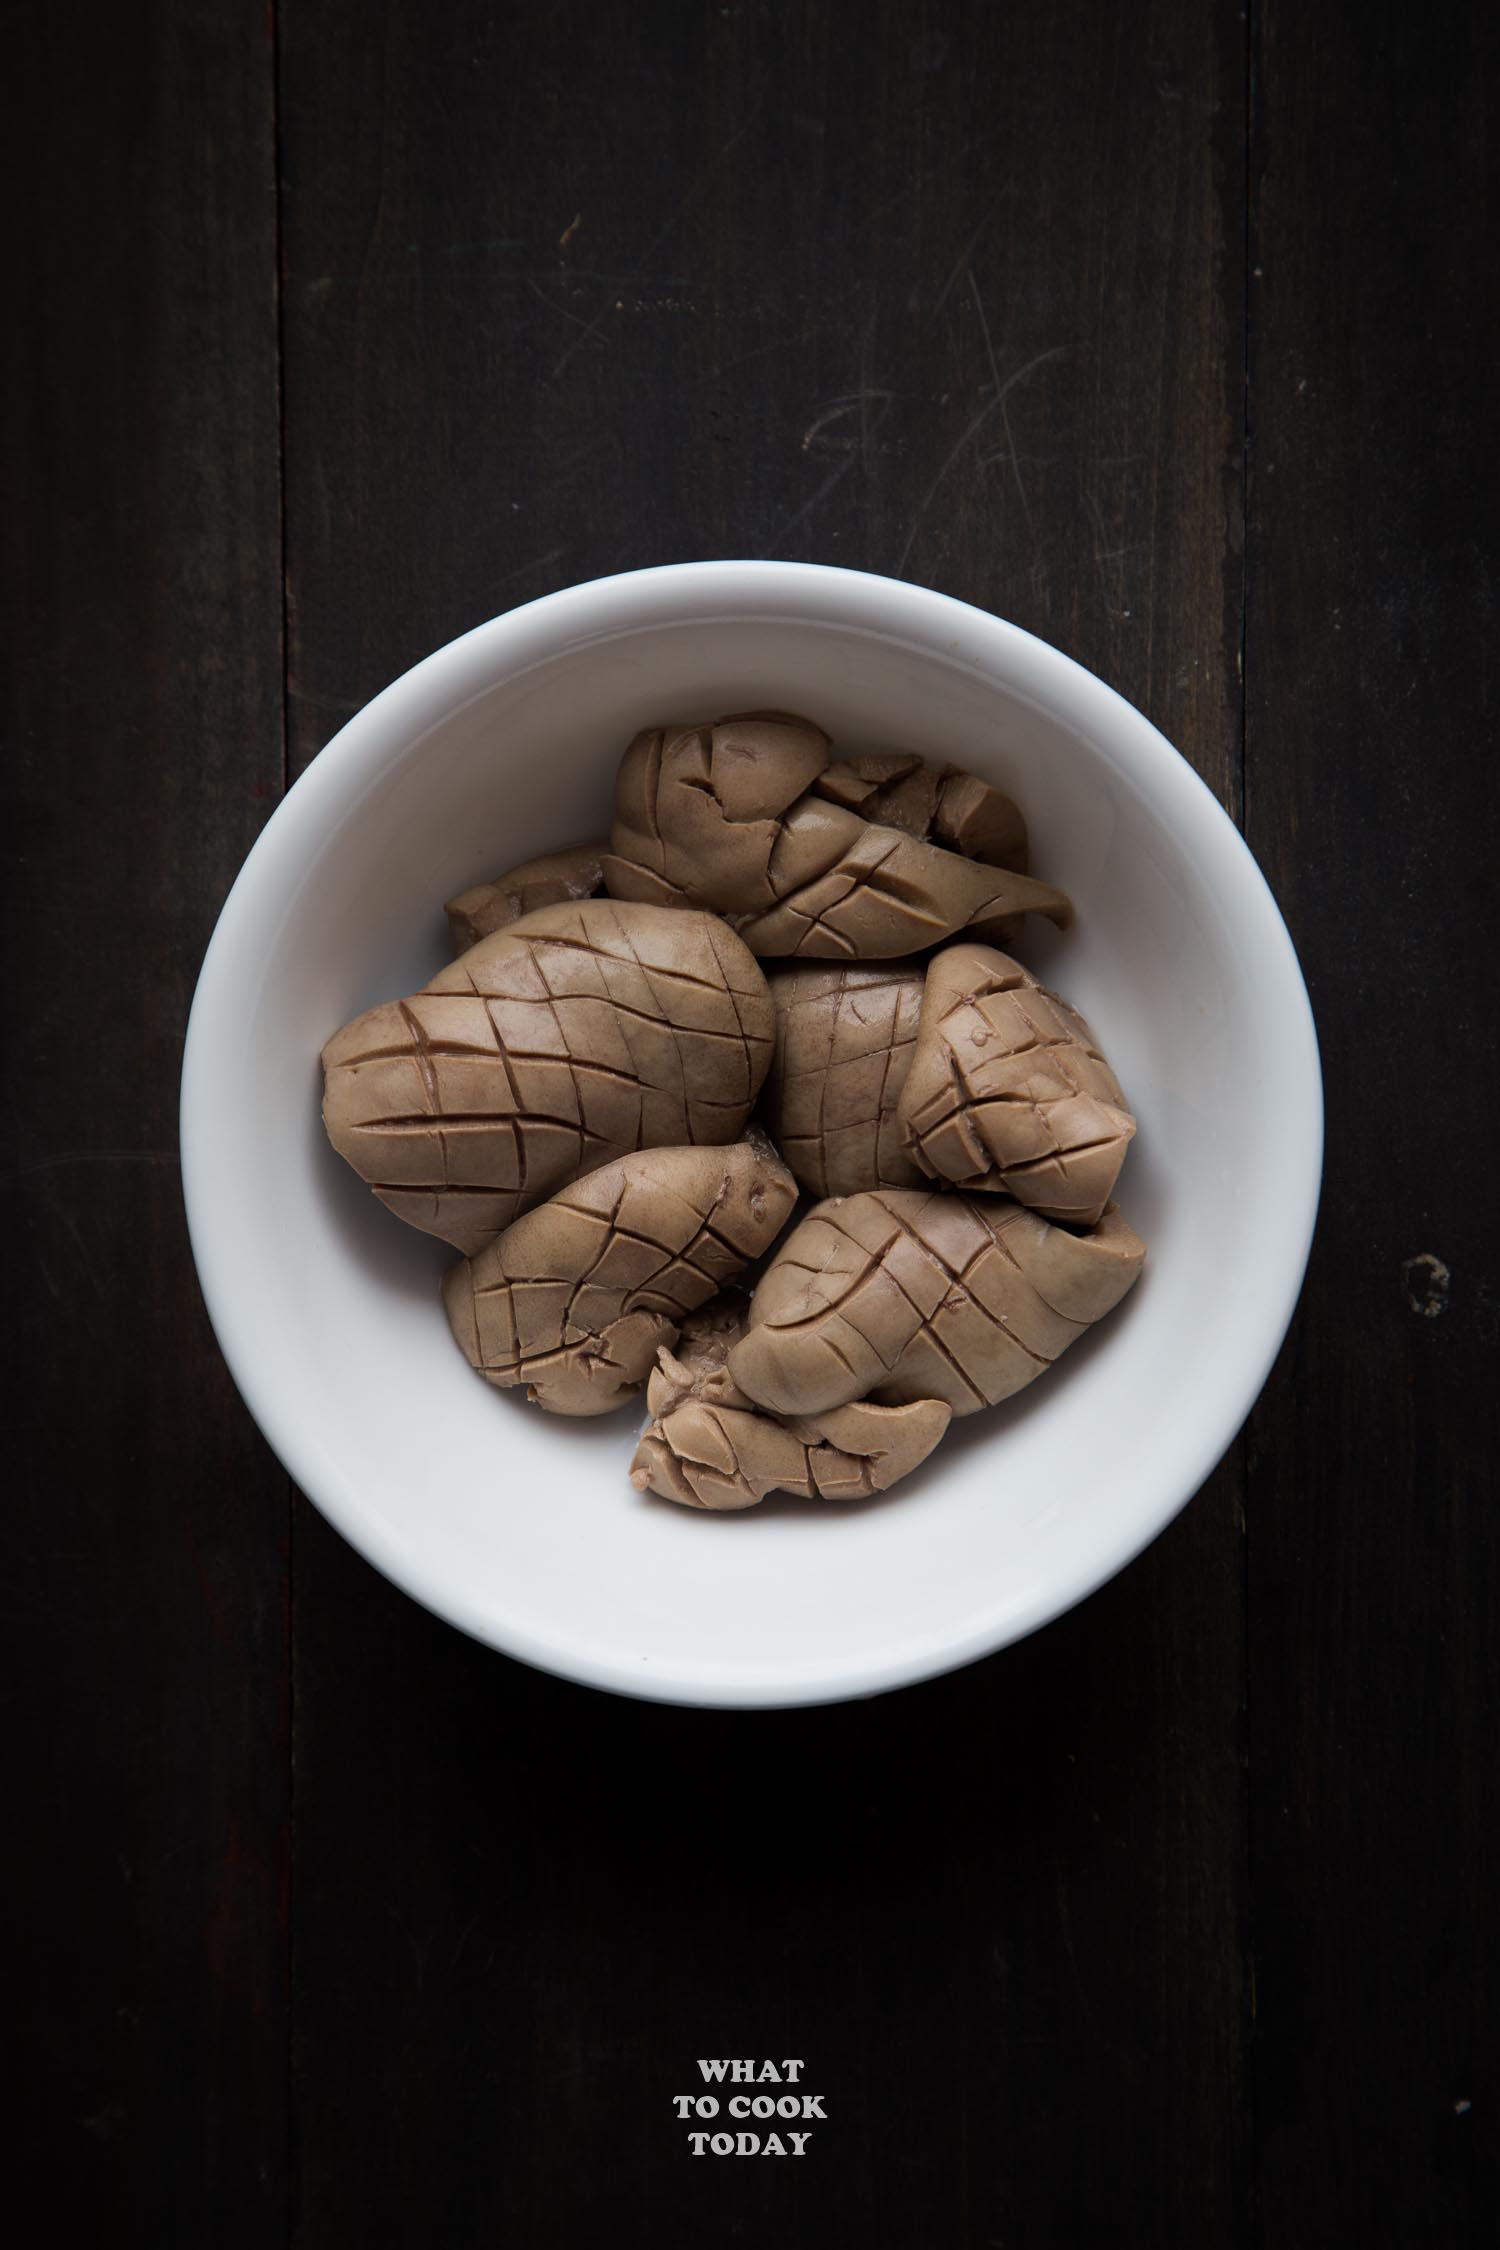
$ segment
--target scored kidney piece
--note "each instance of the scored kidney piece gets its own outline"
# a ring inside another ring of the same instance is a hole
[[[1086,1227],[1097,1222],[1109,1201],[1136,1126],[1118,1082],[1082,1016],[1018,962],[986,946],[954,945],[933,956],[927,967],[917,1038],[898,1098],[900,1140],[907,1158],[927,1176],[961,1188],[1006,1192],[1047,1217]]]
[[[471,1364],[498,1388],[525,1387],[532,1401],[563,1415],[594,1415],[611,1411],[645,1382],[660,1347],[673,1341],[683,1320],[767,1249],[791,1213],[796,1185],[768,1143],[759,1138],[725,1147],[662,1147],[621,1158],[581,1179],[520,1219],[475,1257],[461,1262],[444,1280],[444,1298],[452,1331]]]
[[[1006,1197],[890,1190],[834,1199],[819,1205],[796,1227],[755,1288],[746,1332],[727,1354],[728,1373],[748,1398],[783,1415],[812,1416],[867,1396],[884,1405],[937,1397],[962,1416],[1007,1398],[1043,1373],[1070,1344],[1121,1300],[1138,1278],[1146,1250],[1114,1207],[1086,1234],[1074,1234]]]
[[[886,1490],[925,1459],[941,1438],[952,1416],[946,1403],[929,1399],[893,1407],[859,1401],[807,1419],[784,1418],[754,1404],[735,1384],[725,1363],[742,1330],[746,1301],[719,1298],[686,1323],[675,1348],[661,1347],[646,1390],[652,1421],[641,1438],[630,1470],[633,1485],[684,1505],[720,1512],[754,1507],[775,1488],[809,1499],[853,1499]]]
[[[325,1048],[324,1122],[333,1145],[395,1214],[469,1254],[570,1181],[639,1148],[734,1142],[741,1135],[770,1062],[775,1015],[762,972],[737,936],[716,917],[601,899],[540,909],[477,944],[410,998],[376,1006],[334,1035]]]
[[[448,901],[445,907],[455,957],[486,937],[545,906],[596,897],[604,892],[602,860],[608,848],[607,841],[591,841],[526,861],[487,882],[469,888]]]
[[[615,897],[705,908],[730,917],[754,953],[832,959],[887,959],[932,947],[962,931],[998,935],[1029,909],[1066,923],[1072,910],[1064,894],[1021,873],[968,857],[899,825],[866,819],[856,804],[880,801],[892,765],[922,767],[922,760],[865,760],[886,775],[867,782],[857,759],[831,766],[828,737],[811,720],[780,712],[751,712],[699,725],[645,730],[632,741],[619,768],[611,849],[604,862],[605,883]],[[995,834],[999,794],[960,776],[984,796],[964,810],[954,795],[946,815],[949,833]],[[936,819],[942,775],[927,824]]]
[[[873,824],[893,827],[976,861],[1022,874],[1029,873],[1029,839],[1025,819],[1014,800],[957,766],[936,767],[912,753],[859,754],[826,767],[814,785],[816,793],[848,806]],[[995,943],[1012,943],[1024,926],[1023,914],[986,924]]]
[[[798,963],[771,966],[767,976],[776,1013],[776,1048],[761,1102],[764,1121],[802,1187],[819,1198],[883,1186],[924,1185],[926,1176],[903,1148],[897,1106],[917,1038],[925,982],[920,966],[906,963]]]

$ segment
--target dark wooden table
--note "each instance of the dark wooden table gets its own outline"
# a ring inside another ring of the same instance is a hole
[[[1494,1473],[1500,1379],[1494,975],[1497,300],[1485,216],[1497,49],[1493,10],[1258,0],[847,0],[524,7],[465,0],[64,0],[11,20],[6,468],[7,1564],[11,2053],[27,2102],[10,2183],[37,2182],[59,2244],[532,2246],[1388,2245],[1487,2242],[1497,2212],[1494,1888],[1499,1670]],[[1328,1184],[1301,1314],[1246,1434],[1184,1516],[1124,1577],[1040,1637],[959,1675],[866,1705],[750,1717],[631,1705],[551,1680],[469,1644],[378,1579],[292,1491],[238,1403],[202,1314],[185,1240],[174,1139],[179,1045],[196,970],[222,896],[281,791],[373,690],[459,629],[560,584],[669,559],[746,554],[826,559],[928,582],[1016,619],[1097,670],[1159,723],[1244,825],[1302,950],[1328,1073]],[[670,2105],[707,2055],[800,2056],[829,2113],[802,2162],[693,2161]]]

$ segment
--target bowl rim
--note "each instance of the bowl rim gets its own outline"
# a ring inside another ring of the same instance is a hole
[[[182,1179],[190,1244],[210,1322],[235,1384],[267,1442],[302,1492],[365,1559],[420,1604],[481,1642],[564,1679],[642,1699],[715,1708],[805,1706],[880,1693],[964,1666],[1028,1635],[1083,1601],[1150,1544],[1194,1496],[1233,1443],[1268,1378],[1299,1298],[1316,1222],[1323,1158],[1323,1093],[1316,1032],[1305,983],[1284,919],[1243,835],[1198,773],[1142,713],[1085,666],[1013,623],[928,587],[828,564],[721,560],[660,565],[567,586],[485,621],[420,659],[351,716],[282,797],[249,852],[220,912],[199,973],[185,1037],[180,1100]],[[255,1322],[233,1285],[216,1215],[235,1186],[208,1123],[228,1025],[259,985],[258,967],[289,885],[321,852],[329,813],[351,809],[437,725],[504,677],[586,645],[657,626],[729,614],[790,619],[915,643],[1067,717],[1135,789],[1144,777],[1184,845],[1254,927],[1262,977],[1276,991],[1278,1091],[1295,1158],[1283,1185],[1283,1263],[1241,1327],[1237,1379],[1183,1405],[1189,1420],[1176,1471],[1156,1500],[1027,1602],[960,1634],[930,1633],[861,1659],[783,1676],[653,1674],[491,1615],[464,1589],[440,1582],[367,1515],[357,1489],[302,1417],[288,1412],[262,1370]]]

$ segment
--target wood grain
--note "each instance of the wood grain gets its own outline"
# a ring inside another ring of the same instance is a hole
[[[7,1868],[24,2149],[59,2240],[276,2245],[941,2244],[1477,2245],[1495,2209],[1495,1954],[1484,1840],[1497,1824],[1496,1248],[1491,691],[1498,510],[1488,152],[1499,37],[1483,12],[1076,0],[826,0],[518,10],[479,0],[69,4],[13,31],[0,575],[13,633],[5,671],[6,1394],[13,1459],[4,1611],[16,1811]],[[967,1672],[864,1705],[738,1717],[634,1705],[547,1679],[462,1640],[364,1566],[286,1485],[235,1399],[200,1308],[181,1216],[173,1112],[186,1004],[215,912],[283,777],[393,674],[457,631],[552,586],[655,561],[727,554],[802,556],[909,575],[1000,611],[1072,652],[1148,711],[1248,829],[1307,965],[1329,1082],[1328,1186],[1304,1306],[1244,1443],[1146,1556],[1046,1634]],[[801,2164],[694,2161],[671,2105],[706,2054],[797,2055],[829,2110]]]
[[[1490,1130],[1496,1106],[1496,982],[1479,933],[1494,926],[1497,814],[1490,663],[1500,545],[1500,465],[1491,400],[1499,335],[1486,210],[1500,42],[1491,17],[1465,10],[1305,11],[1273,1],[1258,22],[1248,682],[1249,833],[1298,939],[1321,1032],[1328,1102],[1327,1166],[1320,1228],[1301,1315],[1253,1426],[1249,1501],[1259,2239],[1274,2245],[1488,2240],[1500,2202],[1494,2110],[1497,1958],[1486,1839],[1500,1826],[1500,1643],[1494,1514],[1500,1212]]]
[[[291,730],[298,764],[392,672],[472,622],[553,585],[665,559],[744,552],[824,559],[924,578],[1047,633],[1144,705],[1233,807],[1239,788],[1243,28],[1231,7],[1157,6],[1145,37],[1105,5],[599,9],[430,11],[402,5],[289,10],[282,50]],[[297,1540],[296,2092],[304,2241],[516,2241],[1059,2242],[1117,2235],[1132,2212],[1157,2243],[1247,2239],[1241,1533],[1234,1464],[1126,1578],[1041,1640],[948,1682],[842,1711],[736,1718],[610,1703],[507,1665],[418,1613],[309,1516]],[[694,2162],[670,2105],[706,2053],[800,2054],[830,2110],[807,2166]]]
[[[13,2162],[57,2242],[266,2244],[283,2238],[287,2203],[287,1807],[286,1486],[236,1398],[200,1305],[187,1246],[176,1157],[177,1081],[187,1004],[217,906],[280,788],[282,768],[272,67],[263,10],[147,4],[32,10],[11,25],[1,546],[6,619],[3,930],[10,1007],[5,1052],[7,1484],[8,2018],[21,2103]]]

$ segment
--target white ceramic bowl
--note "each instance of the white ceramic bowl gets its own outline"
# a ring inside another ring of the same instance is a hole
[[[482,626],[416,665],[349,722],[286,797],[247,860],[207,952],[188,1031],[182,1097],[182,1164],[192,1241],[209,1310],[231,1370],[259,1425],[303,1490],[370,1561],[424,1604],[494,1647],[574,1679],[642,1696],[701,1704],[790,1705],[876,1692],[983,1656],[1055,1617],[1121,1568],[1191,1497],[1231,1441],[1259,1391],[1295,1305],[1312,1234],[1321,1161],[1321,1091],[1313,1022],[1292,945],[1253,858],[1209,791],[1150,724],[1097,679],[1022,631],[926,589],[835,569],[776,563],[708,563],[651,570],[570,588]],[[1122,1307],[1016,1401],[955,1426],[932,1460],[892,1494],[854,1508],[774,1499],[745,1515],[709,1516],[637,1494],[625,1476],[639,1416],[570,1424],[483,1385],[452,1344],[437,1290],[450,1251],[392,1219],[326,1144],[319,1121],[319,1047],[334,1028],[374,1002],[413,990],[448,957],[440,902],[504,866],[606,829],[617,757],[640,725],[768,705],[808,711],[844,746],[914,747],[973,769],[1015,794],[1031,823],[1034,866],[1078,901],[1078,927],[1061,937],[1032,919],[1026,958],[1091,1018],[1140,1117],[1117,1197],[1150,1249],[1144,1278]]]

